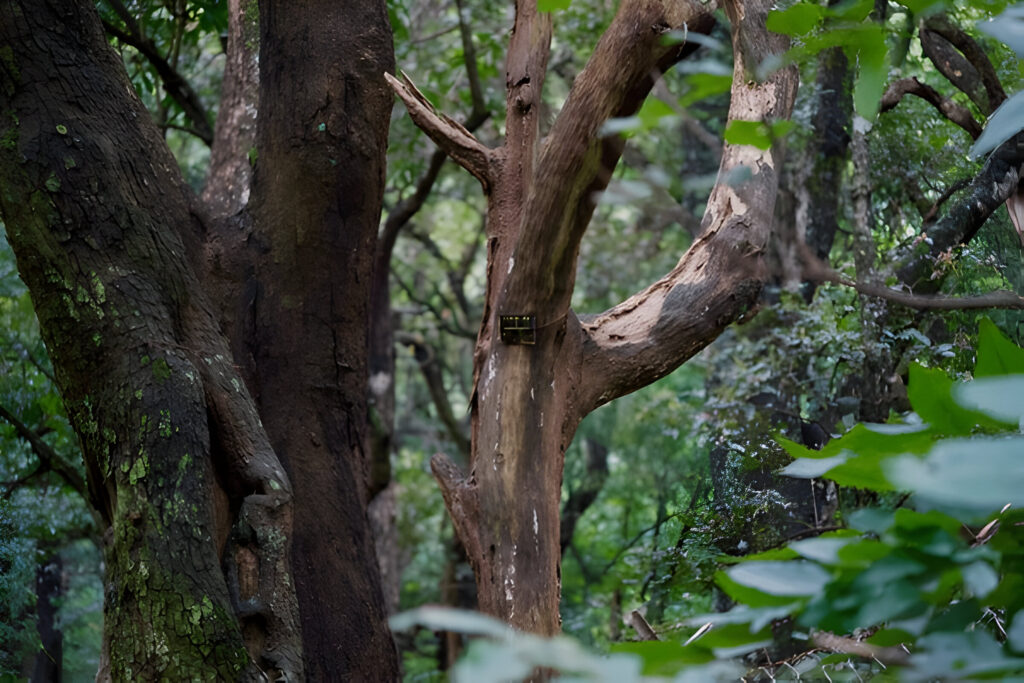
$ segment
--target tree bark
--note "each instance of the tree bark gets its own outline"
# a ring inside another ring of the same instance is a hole
[[[104,644],[100,680],[329,680],[395,680],[398,660],[384,618],[379,578],[365,514],[367,309],[372,255],[381,202],[386,131],[391,105],[381,74],[392,66],[390,31],[383,2],[368,2],[355,9],[260,2],[259,157],[251,188],[246,174],[253,124],[252,28],[254,3],[232,2],[230,48],[248,53],[228,57],[240,80],[226,90],[206,205],[192,195],[107,41],[94,8],[88,2],[1,0],[0,22],[0,209],[21,274],[31,293],[72,425],[82,441],[90,492],[107,527]]]
[[[517,20],[509,50],[507,139],[503,147],[490,151],[430,108],[408,83],[391,82],[419,126],[480,180],[488,197],[488,272],[486,308],[474,358],[475,388],[472,404],[472,452],[468,477],[440,454],[431,461],[452,519],[476,573],[481,609],[525,630],[551,635],[560,629],[558,606],[560,591],[559,507],[564,453],[581,418],[598,406],[664,376],[717,336],[724,327],[754,306],[764,274],[759,259],[768,236],[777,183],[775,151],[726,145],[718,183],[709,200],[701,237],[669,275],[620,306],[582,323],[569,308],[579,246],[595,205],[595,195],[604,189],[625,143],[619,136],[601,137],[601,127],[609,117],[630,115],[638,109],[658,74],[693,47],[665,45],[664,34],[677,28],[706,33],[713,23],[708,5],[685,2],[634,0],[624,2],[573,87],[545,142],[538,145],[536,114],[550,34],[548,18],[537,16],[532,2],[517,3]],[[766,2],[727,3],[733,25],[736,66],[730,114],[731,119],[768,120],[789,116],[795,92],[795,70],[786,68],[760,84],[750,75],[765,57],[781,54],[787,43],[765,31]],[[500,335],[500,316],[533,316],[536,328],[532,346],[510,343]],[[749,179],[731,182],[737,170]]]
[[[103,679],[256,678],[260,669],[301,676],[301,649],[287,563],[291,518],[291,486],[259,424],[255,407],[239,378],[193,270],[186,245],[198,232],[176,164],[132,89],[115,54],[107,44],[94,9],[68,2],[40,4],[6,1],[0,28],[7,49],[0,71],[3,138],[0,161],[4,185],[0,207],[21,275],[29,287],[72,424],[82,441],[90,488],[107,525]],[[242,637],[245,622],[259,623],[259,641]]]

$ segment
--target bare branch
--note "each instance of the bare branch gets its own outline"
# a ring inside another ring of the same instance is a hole
[[[877,284],[852,280],[843,276],[810,253],[805,251],[805,262],[804,275],[806,279],[818,282],[828,282],[849,287],[864,295],[879,298],[917,310],[966,310],[989,309],[1024,309],[1024,298],[1010,291],[1002,290],[982,295],[967,297],[951,297],[908,293]]]
[[[398,96],[405,104],[413,121],[446,153],[478,179],[484,187],[485,192],[489,192],[491,184],[491,150],[481,143],[463,126],[453,119],[437,111],[427,99],[415,86],[406,74],[402,73],[402,82],[386,72],[384,77]]]
[[[899,280],[918,293],[934,291],[937,283],[930,278],[935,258],[955,245],[968,242],[995,210],[1017,192],[1021,176],[1021,167],[1024,162],[1024,133],[1018,133],[993,151],[979,172],[970,182],[963,197],[953,205],[947,214],[927,230],[929,248],[925,250],[916,249],[903,259],[897,273]]]
[[[854,655],[868,659],[874,659],[884,664],[893,665],[905,665],[908,661],[909,655],[907,651],[897,646],[885,647],[880,647],[848,637],[838,636],[832,633],[823,631],[815,631],[812,635],[812,641],[816,647],[831,651]]]
[[[155,69],[168,93],[181,108],[192,122],[195,130],[189,129],[207,145],[213,144],[213,131],[210,125],[209,114],[196,93],[181,73],[173,67],[159,51],[153,41],[144,35],[135,20],[119,0],[111,0],[111,4],[120,17],[126,18],[127,32],[104,20],[103,25],[107,33],[123,43],[135,48]]]
[[[40,462],[40,468],[51,470],[58,474],[63,480],[85,500],[90,500],[86,482],[80,473],[47,443],[33,430],[22,422],[10,411],[4,406],[0,404],[0,417],[13,426],[20,437],[28,443]]]
[[[924,24],[925,29],[922,33],[922,44],[925,39],[925,33],[930,32],[941,37],[960,52],[972,68],[967,70],[961,68],[956,76],[960,78],[975,78],[975,82],[967,84],[970,90],[963,89],[986,115],[991,113],[1007,98],[999,78],[990,60],[977,42],[944,13],[931,15]],[[984,89],[984,97],[977,94],[979,86]],[[961,87],[955,80],[951,82]],[[972,96],[971,91],[977,93]]]
[[[583,406],[596,407],[666,375],[717,337],[728,324],[747,315],[756,304],[765,273],[761,256],[767,243],[777,190],[779,159],[772,149],[762,150],[746,145],[725,145],[718,180],[710,196],[702,224],[703,232],[670,273],[628,300],[580,324],[585,335],[581,397]],[[778,71],[760,84],[747,73],[769,56],[783,53],[786,47],[785,39],[764,29],[764,17],[769,8],[767,2],[745,3],[741,11],[732,3],[726,5],[732,19],[735,62],[729,119],[773,121],[789,117],[795,96],[797,75],[793,67]]]
[[[951,98],[944,96],[930,86],[919,81],[916,77],[896,80],[890,84],[883,95],[881,102],[881,112],[886,112],[896,107],[905,95],[912,94],[923,99],[931,104],[946,118],[966,131],[973,139],[977,139],[983,129],[967,108],[954,102]]]

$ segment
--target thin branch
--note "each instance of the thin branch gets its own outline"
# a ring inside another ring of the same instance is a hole
[[[975,140],[981,135],[982,127],[973,116],[967,108],[955,102],[950,98],[943,95],[930,86],[920,81],[915,77],[896,80],[890,84],[883,95],[881,102],[881,112],[886,112],[896,107],[905,95],[912,94],[926,101],[935,107],[945,118],[965,130]]]
[[[85,500],[89,500],[87,484],[79,472],[48,444],[37,433],[22,422],[4,406],[0,404],[0,417],[14,427],[19,436],[27,442],[40,461],[40,468],[54,471],[74,490]],[[38,468],[30,477],[42,473]]]
[[[815,631],[812,635],[812,641],[815,646],[827,650],[849,654],[869,659],[874,659],[886,665],[906,665],[910,656],[905,650],[898,646],[880,647],[848,637],[838,636],[832,633],[823,631]]]
[[[392,269],[392,273],[395,277],[396,281],[413,302],[426,308],[436,319],[437,323],[440,328],[453,335],[469,339],[475,339],[476,336],[474,332],[452,324],[446,321],[442,311],[438,309],[428,300],[422,297],[412,286],[408,284]],[[441,294],[435,290],[435,293]]]
[[[107,33],[123,43],[132,46],[152,65],[161,79],[168,93],[182,109],[195,126],[195,134],[208,145],[213,144],[213,133],[208,112],[191,86],[180,72],[174,68],[160,52],[154,42],[145,36],[141,28],[120,0],[109,0],[115,11],[125,22],[128,30],[126,31],[104,20],[103,25]]]
[[[458,449],[463,460],[469,461],[470,443],[465,433],[467,428],[456,419],[444,382],[436,352],[419,336],[400,332],[395,335],[395,342],[413,347],[415,356],[437,413],[449,437]]]
[[[1024,298],[1011,291],[1001,290],[981,295],[966,297],[952,297],[933,295],[914,294],[871,283],[852,280],[843,276],[809,253],[805,253],[804,275],[806,279],[819,282],[828,282],[850,287],[864,295],[879,298],[917,310],[967,310],[990,309],[1024,309]]]

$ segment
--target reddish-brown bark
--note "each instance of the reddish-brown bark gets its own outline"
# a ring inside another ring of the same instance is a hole
[[[709,199],[702,235],[672,273],[623,304],[583,322],[569,309],[579,245],[594,208],[595,194],[604,189],[624,146],[619,136],[601,137],[601,126],[610,118],[636,112],[660,70],[679,58],[689,46],[667,46],[663,35],[672,30],[707,31],[712,23],[709,6],[696,2],[636,0],[623,2],[543,143],[538,143],[536,113],[550,33],[547,17],[537,16],[531,3],[517,3],[516,27],[509,50],[507,133],[504,146],[489,150],[429,107],[407,82],[391,81],[418,126],[481,181],[488,198],[488,271],[486,308],[476,348],[470,471],[464,474],[444,456],[436,456],[432,463],[454,523],[476,573],[480,608],[522,629],[551,635],[559,630],[560,561],[559,518],[563,457],[580,419],[597,406],[668,374],[754,305],[763,275],[759,257],[768,238],[777,181],[775,152],[726,145],[719,182]],[[792,69],[781,70],[760,84],[749,75],[763,58],[783,52],[786,42],[764,30],[767,2],[727,3],[734,30],[736,69],[730,118],[769,121],[789,116],[797,79]],[[500,315],[533,315],[536,321],[536,345],[513,345],[499,340]],[[729,175],[743,165],[751,171],[747,181],[729,184]]]

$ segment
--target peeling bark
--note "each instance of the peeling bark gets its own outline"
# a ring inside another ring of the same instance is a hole
[[[754,305],[764,273],[759,259],[768,237],[776,189],[776,152],[727,145],[698,241],[668,276],[623,304],[582,323],[569,308],[580,242],[594,209],[596,194],[604,189],[624,146],[619,136],[601,137],[601,127],[610,118],[636,112],[660,72],[691,50],[693,45],[665,45],[664,34],[675,28],[706,33],[713,25],[710,6],[695,2],[632,0],[623,3],[573,87],[547,138],[538,148],[536,112],[551,29],[546,18],[538,17],[532,3],[519,3],[509,56],[507,140],[501,148],[486,153],[487,165],[466,156],[462,133],[445,130],[443,118],[425,111],[407,86],[392,84],[422,127],[480,179],[488,196],[488,270],[486,307],[474,357],[475,389],[472,404],[472,451],[468,476],[441,454],[431,463],[457,532],[475,570],[481,609],[525,630],[551,635],[559,630],[560,559],[559,508],[564,454],[583,415],[603,403],[655,380],[678,366]],[[782,53],[787,43],[764,30],[767,3],[728,3],[737,59],[730,118],[767,121],[789,116],[796,88],[796,71],[787,68],[760,84],[749,75],[764,58]],[[499,340],[499,315],[535,315],[536,344],[511,345]]]

